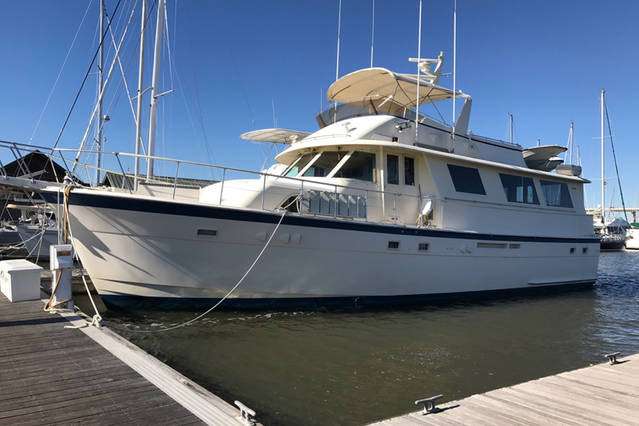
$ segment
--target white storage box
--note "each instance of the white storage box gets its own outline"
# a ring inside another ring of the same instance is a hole
[[[42,267],[23,259],[10,260],[0,261],[0,288],[3,294],[12,302],[40,299],[40,283]]]

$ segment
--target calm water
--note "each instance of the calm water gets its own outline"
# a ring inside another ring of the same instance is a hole
[[[616,350],[626,353],[639,352],[639,252],[602,253],[598,283],[593,289],[548,296],[502,299],[489,302],[375,312],[216,313],[191,326],[166,333],[143,334],[129,333],[129,329],[165,326],[190,319],[194,313],[145,313],[135,318],[112,313],[105,314],[108,325],[160,359],[227,400],[239,399],[257,411],[259,419],[268,424],[359,424],[415,410],[413,400],[440,393],[448,400],[603,361],[602,354]]]

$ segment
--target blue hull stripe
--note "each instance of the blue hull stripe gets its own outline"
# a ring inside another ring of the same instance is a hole
[[[276,224],[282,214],[215,206],[199,205],[167,201],[159,199],[127,198],[108,194],[102,192],[93,194],[87,193],[71,192],[70,201],[71,205],[99,208],[183,216]],[[395,235],[475,240],[482,241],[568,243],[599,244],[599,240],[595,238],[569,238],[513,235],[489,234],[404,227],[400,226],[375,224],[345,220],[334,220],[316,217],[301,216],[290,214],[284,218],[283,225],[329,229],[335,229]],[[57,202],[57,192],[46,192],[42,194],[48,202]]]

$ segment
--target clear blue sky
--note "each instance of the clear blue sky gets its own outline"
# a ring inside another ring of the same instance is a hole
[[[637,68],[639,52],[635,45],[639,37],[639,2],[458,0],[458,87],[474,97],[471,127],[474,133],[500,138],[507,137],[507,112],[515,114],[516,141],[525,146],[541,143],[565,144],[570,120],[576,121],[576,141],[581,147],[585,176],[594,180],[586,192],[588,205],[598,205],[599,147],[596,138],[599,134],[598,96],[600,88],[606,88],[614,135],[628,204],[639,204],[635,116],[639,113]],[[315,130],[314,116],[335,72],[337,1],[216,1],[168,0],[169,29],[175,68],[172,84],[168,65],[164,67],[162,88],[175,91],[162,98],[163,109],[160,116],[158,154],[259,169],[273,153],[269,147],[240,141],[238,135],[247,130],[273,126],[272,102],[279,127]],[[40,114],[89,1],[26,1],[5,3],[0,18],[0,138],[29,142]],[[415,70],[406,58],[416,55],[417,0],[376,0],[375,65],[406,72]],[[45,145],[53,143],[94,51],[97,16],[97,0],[92,1],[84,24],[32,142]],[[371,0],[343,0],[341,74],[369,66]],[[424,8],[422,56],[433,57],[442,49],[447,57],[445,73],[452,68],[452,0],[425,1]],[[117,67],[105,103],[112,119],[105,129],[108,150],[133,151],[134,126]],[[77,147],[87,122],[95,92],[95,78],[92,74],[64,135],[61,146]],[[136,88],[138,20],[136,13],[122,57],[130,89]],[[120,34],[134,0],[122,0],[120,23],[113,22]],[[107,0],[107,10],[112,12],[118,0]],[[451,85],[451,78],[442,78],[440,84]],[[615,178],[610,161],[608,179]]]

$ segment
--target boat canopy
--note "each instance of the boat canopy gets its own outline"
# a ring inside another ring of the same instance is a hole
[[[305,138],[311,134],[310,132],[278,128],[269,128],[246,132],[240,135],[241,138],[245,140],[274,143],[289,144],[297,142]]]
[[[329,88],[327,94],[329,100],[342,103],[354,103],[369,100],[386,100],[406,108],[414,107],[417,101],[417,74],[399,74],[384,68],[367,68],[350,73],[335,81]],[[420,75],[419,104],[428,103],[452,98],[454,91],[438,86],[432,83],[432,77],[427,75]],[[470,97],[459,90],[456,95],[461,98]]]

